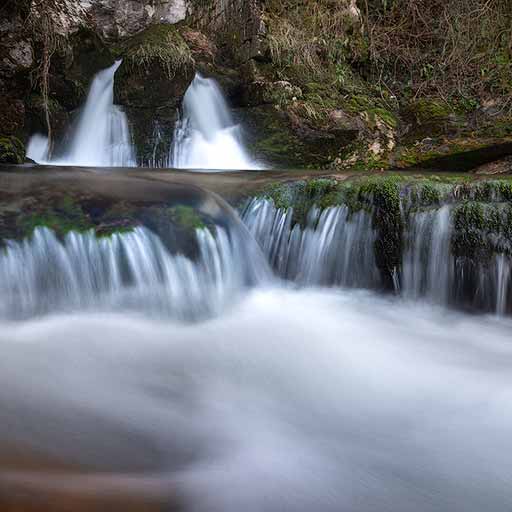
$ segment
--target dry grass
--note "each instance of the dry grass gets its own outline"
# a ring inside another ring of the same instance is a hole
[[[368,38],[373,79],[392,90],[398,95],[408,92],[414,97],[433,96],[442,98],[447,102],[459,101],[469,109],[489,97],[500,98],[504,108],[512,107],[512,1],[503,0],[363,0],[365,27]]]
[[[357,38],[354,34],[354,21],[347,7],[349,3],[345,0],[309,0],[305,1],[289,0],[271,0],[265,5],[268,17],[269,31],[268,41],[273,62],[282,72],[292,67],[302,69],[316,76],[320,76],[329,68],[345,62],[346,56],[351,53],[349,49]]]
[[[124,56],[134,68],[143,68],[148,69],[157,63],[161,65],[170,79],[174,78],[179,71],[194,64],[194,60],[190,49],[182,37],[172,25],[154,25],[131,39],[129,46]]]

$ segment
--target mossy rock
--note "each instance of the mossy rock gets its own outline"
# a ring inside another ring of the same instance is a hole
[[[25,159],[25,149],[24,145],[17,137],[11,136],[0,136],[0,164],[20,164],[24,163]]]
[[[124,42],[116,51],[119,56],[123,61],[115,76],[115,101],[122,105],[140,108],[150,108],[177,107],[194,76],[195,64],[191,51],[175,25],[161,24],[152,26]]]
[[[246,131],[247,137],[247,145],[251,153],[259,160],[272,163],[274,166],[290,168],[311,168],[326,167],[334,160],[340,149],[350,143],[356,135],[354,131],[336,130],[325,132],[310,130],[298,130],[294,128],[288,115],[270,105],[236,110],[235,117],[239,120]]]

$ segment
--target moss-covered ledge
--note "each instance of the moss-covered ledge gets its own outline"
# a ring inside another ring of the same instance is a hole
[[[444,204],[451,205],[453,226],[452,245],[452,254],[461,260],[472,261],[475,265],[488,264],[496,254],[512,255],[512,176],[496,179],[464,175],[430,175],[381,174],[377,175],[355,176],[348,179],[316,178],[288,182],[266,186],[257,196],[271,200],[278,209],[293,209],[292,223],[306,225],[309,212],[314,205],[322,209],[338,206],[347,208],[350,215],[364,210],[371,216],[375,235],[375,260],[381,273],[382,281],[387,288],[393,289],[393,280],[402,264],[404,252],[404,235],[408,230],[409,220],[415,213],[435,210]]]

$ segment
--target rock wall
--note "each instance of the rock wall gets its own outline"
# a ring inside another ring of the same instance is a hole
[[[81,4],[88,14],[98,34],[107,40],[116,40],[125,38],[133,35],[156,23],[176,23],[185,19],[187,14],[188,0],[80,0]]]
[[[189,8],[192,23],[206,33],[214,37],[221,48],[238,62],[244,62],[253,58],[261,57],[264,51],[264,38],[266,29],[263,17],[262,0],[191,0]]]

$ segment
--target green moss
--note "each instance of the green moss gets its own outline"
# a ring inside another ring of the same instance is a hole
[[[170,218],[176,225],[185,230],[192,230],[204,228],[206,227],[206,223],[204,221],[195,209],[191,207],[182,205],[179,205],[168,210],[169,211]]]
[[[400,179],[394,175],[386,178],[370,179],[362,184],[359,195],[361,200],[370,204],[373,210],[373,225],[376,230],[375,251],[376,262],[381,272],[384,281],[388,287],[392,287],[393,276],[401,264],[403,222],[401,213],[400,190]]]
[[[511,204],[485,203],[474,201],[466,201],[456,207],[454,213],[454,233],[452,243],[454,255],[458,257],[471,259],[476,262],[484,264],[489,261],[493,254],[500,253],[511,253],[512,247],[512,208]]]
[[[159,24],[152,26],[140,33],[130,39],[120,51],[122,56],[127,62],[130,67],[136,70],[141,69],[147,69],[157,65],[161,66],[165,71],[169,79],[174,78],[180,69],[193,66],[194,60],[190,49],[179,32],[173,25],[167,24]]]
[[[5,137],[0,137],[0,164],[20,164],[24,163],[25,159],[25,148],[22,142],[18,138],[13,136]]]
[[[398,120],[396,116],[390,111],[383,108],[377,107],[369,110],[368,112],[371,117],[379,119],[391,128],[397,129],[398,125]]]
[[[454,112],[447,104],[435,99],[422,98],[411,105],[411,111],[415,114],[417,122],[421,124],[435,122],[449,117]]]
[[[37,227],[45,227],[53,230],[59,236],[63,236],[72,231],[79,232],[83,232],[94,228],[94,225],[82,209],[80,205],[75,202],[73,198],[66,196],[45,208],[35,212],[27,212],[19,217],[17,221],[17,227],[25,236],[29,236]]]

